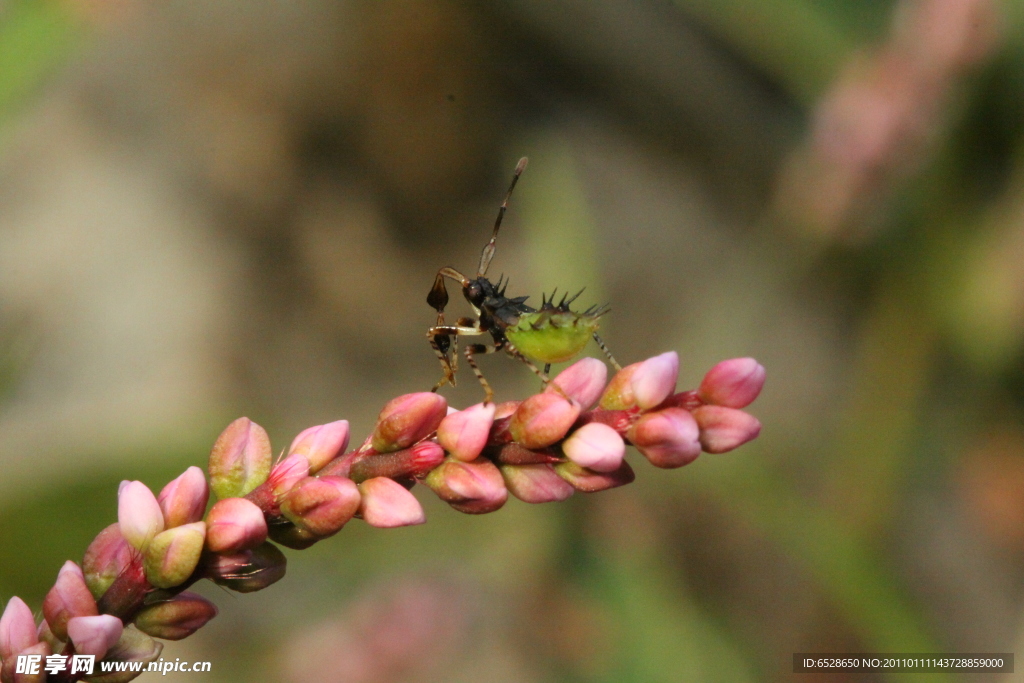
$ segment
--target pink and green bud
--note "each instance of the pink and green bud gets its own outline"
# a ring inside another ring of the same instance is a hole
[[[300,481],[308,477],[310,473],[310,467],[309,462],[304,455],[294,454],[289,456],[272,468],[266,483],[276,500],[280,500]]]
[[[372,436],[371,444],[373,449],[381,453],[395,451],[407,448],[427,437],[437,429],[447,412],[447,404],[444,398],[435,393],[423,392],[400,396],[387,403],[379,415],[376,427]]]
[[[121,637],[124,629],[121,620],[112,615],[105,614],[101,615],[73,617],[67,623],[68,634],[78,654],[93,655],[98,659],[102,659]]]
[[[144,556],[144,566],[146,579],[157,588],[171,588],[181,585],[190,577],[197,565],[204,546],[206,526],[204,522],[195,522],[170,529],[158,534],[147,547]]]
[[[738,358],[720,362],[706,374],[698,390],[698,395],[705,403],[738,409],[746,407],[756,399],[763,387],[766,374],[765,369],[754,358]]]
[[[697,458],[701,451],[698,426],[692,415],[684,409],[674,407],[643,415],[627,432],[627,437],[653,465],[662,468],[676,468],[688,464]]]
[[[491,461],[482,458],[472,462],[461,462],[457,460],[449,460],[430,472],[424,480],[424,484],[430,488],[443,500],[447,502],[456,510],[469,514],[482,514],[492,512],[502,507],[507,500],[508,492],[500,471]]]
[[[285,575],[287,561],[285,556],[276,546],[268,541],[257,548],[239,553],[212,555],[204,567],[204,575],[216,583],[232,590],[243,593],[258,591],[278,581]]]
[[[557,464],[553,466],[556,473],[576,490],[587,493],[602,491],[632,483],[635,479],[635,475],[629,464],[623,460],[618,470],[611,472],[595,472],[570,461]]]
[[[551,392],[558,392],[552,385],[563,391],[564,395],[578,403],[584,411],[589,409],[600,397],[607,381],[607,365],[595,358],[587,357],[578,361],[564,370],[555,377],[544,391]]]
[[[616,472],[621,466],[625,453],[625,444],[621,436],[610,426],[597,422],[591,422],[574,431],[562,445],[562,451],[569,460],[581,466],[597,472]]]
[[[660,404],[674,392],[678,375],[679,367],[678,355],[674,350],[648,359],[642,362],[639,367],[633,374],[631,380],[632,393],[637,406],[644,410],[654,408]]]
[[[290,492],[281,505],[281,511],[285,517],[301,529],[305,529],[319,538],[325,538],[338,532],[359,510],[361,499],[359,489],[351,479],[335,476],[325,476],[320,478],[309,477],[298,483]]]
[[[167,640],[180,640],[193,634],[218,614],[218,609],[213,603],[198,594],[186,591],[166,600],[147,606],[139,612],[134,621],[135,627],[150,636]]]
[[[139,671],[119,671],[88,677],[89,683],[126,683],[139,676],[141,671],[145,671],[147,662],[155,661],[160,655],[164,645],[132,626],[124,628],[120,639],[107,651],[106,661],[127,662],[142,662],[141,666]]]
[[[265,481],[271,469],[272,453],[269,437],[264,429],[247,418],[243,417],[235,420],[222,432],[215,443],[211,452],[208,467],[211,488],[219,498],[243,497]]]
[[[506,401],[495,405],[495,414],[494,419],[497,420],[503,419],[514,414],[523,401]]]
[[[760,434],[761,424],[757,419],[741,410],[715,405],[705,405],[694,410],[693,415],[700,427],[700,441],[704,451],[711,453],[723,453],[734,449],[756,438]]]
[[[266,539],[268,532],[267,524],[262,510],[254,503],[244,498],[225,498],[215,503],[207,515],[205,544],[207,549],[216,553],[231,553],[260,546]]]
[[[460,411],[452,412],[443,419],[437,429],[437,439],[440,445],[454,457],[464,462],[470,462],[478,458],[486,444],[494,419],[495,407],[493,403],[475,405]]]
[[[64,640],[57,637],[52,631],[45,618],[40,623],[37,630],[38,639],[49,647],[51,651],[61,651],[64,646]]]
[[[614,375],[602,394],[599,403],[599,408],[606,410],[629,410],[636,407],[637,403],[633,392],[632,379],[643,363],[634,363],[623,368]]]
[[[67,640],[67,623],[70,618],[81,616],[94,616],[98,614],[96,602],[88,588],[81,568],[75,562],[67,561],[59,572],[55,584],[48,593],[43,602],[43,614],[51,632],[61,640]]]
[[[360,514],[366,523],[378,528],[391,528],[423,524],[426,520],[422,506],[412,493],[392,479],[384,477],[376,477],[358,484],[361,495]]]
[[[507,465],[500,468],[501,473],[508,491],[521,500],[528,503],[542,503],[562,501],[568,498],[574,493],[575,489],[558,475],[551,465],[542,464],[534,465]]]
[[[122,482],[118,498],[118,519],[121,534],[131,547],[143,551],[150,541],[165,528],[163,514],[160,505],[150,489],[140,481]]]
[[[102,530],[88,547],[84,556],[82,566],[85,581],[94,598],[99,599],[114,581],[130,564],[134,551],[121,534],[119,524],[115,523]]]
[[[309,463],[310,474],[317,472],[334,459],[344,453],[348,445],[350,435],[349,424],[347,420],[341,420],[305,429],[296,436],[288,451],[288,455],[303,455]]]
[[[40,666],[37,674],[17,673],[17,657],[4,658],[0,674],[0,679],[5,683],[47,683],[47,674],[44,667],[46,657],[52,654],[51,646],[45,642],[39,642],[19,653],[20,655],[40,657]]]
[[[567,400],[555,392],[535,394],[523,402],[512,416],[509,426],[509,431],[515,442],[528,449],[541,449],[560,441],[572,426],[580,414],[580,405]]]
[[[178,477],[167,484],[159,494],[158,499],[164,517],[165,527],[171,528],[202,520],[209,498],[209,488],[204,473],[200,468],[192,466]]]
[[[0,657],[5,661],[39,643],[36,624],[32,612],[24,601],[20,598],[15,596],[10,599],[0,619]]]

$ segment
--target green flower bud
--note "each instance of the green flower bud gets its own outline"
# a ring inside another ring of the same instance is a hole
[[[172,588],[185,582],[196,568],[205,542],[205,532],[206,526],[204,522],[196,522],[166,530],[154,537],[145,551],[144,566],[147,580],[154,586],[160,588]]]

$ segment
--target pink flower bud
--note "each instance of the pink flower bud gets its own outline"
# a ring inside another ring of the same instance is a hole
[[[0,657],[5,661],[39,642],[35,620],[32,612],[24,601],[18,597],[12,597],[7,604],[0,621]]]
[[[698,390],[698,394],[703,401],[709,404],[735,408],[744,408],[755,400],[763,387],[766,373],[764,367],[752,358],[738,358],[720,362],[706,374]]]
[[[215,553],[231,553],[260,546],[266,539],[268,531],[263,511],[255,504],[244,498],[225,498],[215,503],[207,515],[205,544],[207,549]]]
[[[30,656],[38,656],[41,663],[37,674],[17,673],[18,658],[5,658],[0,669],[0,679],[5,683],[46,683],[48,678],[44,666],[46,657],[52,654],[53,650],[47,642],[40,642],[20,652],[19,655]]]
[[[196,568],[204,546],[206,526],[204,522],[195,522],[170,529],[158,534],[146,548],[144,558],[145,577],[156,588],[173,588],[185,582]]]
[[[243,497],[265,481],[270,470],[272,458],[272,453],[269,438],[265,430],[247,418],[243,417],[235,420],[222,432],[215,443],[211,452],[208,467],[211,487],[218,498]]]
[[[492,512],[502,507],[507,500],[508,492],[498,468],[488,460],[482,458],[470,463],[453,460],[444,463],[427,475],[423,482],[443,500],[449,503],[454,509],[469,514],[480,514]]]
[[[559,476],[550,465],[542,464],[534,465],[503,465],[500,470],[507,488],[514,496],[527,503],[541,503],[561,501],[566,499],[574,493],[574,488]]]
[[[587,357],[578,361],[564,370],[555,377],[551,383],[561,389],[564,394],[578,403],[584,411],[589,409],[600,397],[607,380],[607,366],[597,358]],[[544,391],[557,392],[550,384]]]
[[[43,613],[52,633],[61,640],[67,640],[67,623],[70,618],[78,616],[94,616],[98,614],[96,602],[86,584],[81,568],[73,562],[67,561],[59,572],[55,584],[48,593],[43,603]]]
[[[213,555],[205,566],[204,575],[216,583],[238,592],[246,593],[263,589],[281,579],[285,574],[287,561],[282,552],[272,543],[266,542],[257,548],[239,553]]]
[[[130,545],[138,550],[143,550],[153,537],[164,530],[164,520],[161,508],[156,498],[146,485],[138,481],[130,481],[121,488],[118,499],[118,517],[121,534]]]
[[[563,452],[568,459],[581,466],[597,472],[613,472],[619,469],[625,455],[625,445],[621,436],[609,425],[593,422],[584,425],[572,433],[562,445]]]
[[[457,459],[466,462],[470,462],[478,458],[486,444],[494,418],[495,406],[492,402],[487,404],[477,404],[463,410],[450,413],[437,428],[437,439],[440,445]]]
[[[643,361],[631,377],[631,385],[634,398],[638,407],[645,410],[656,407],[672,394],[675,388],[678,375],[679,365],[678,355],[674,350]]]
[[[682,408],[668,408],[644,415],[628,430],[627,437],[653,465],[663,468],[674,468],[689,464],[700,455],[699,429],[692,415]]]
[[[494,419],[497,420],[511,416],[518,409],[522,402],[523,401],[506,401],[495,405],[495,414]]]
[[[602,395],[599,404],[600,408],[606,410],[628,410],[636,407],[636,401],[633,391],[632,378],[643,363],[634,363],[623,368],[614,375]]]
[[[315,473],[325,466],[335,458],[344,453],[348,445],[350,434],[348,420],[339,420],[326,424],[308,428],[295,437],[288,451],[288,455],[300,455],[305,456],[309,463],[310,473]]]
[[[120,638],[107,652],[106,660],[110,661],[125,662],[142,662],[141,671],[146,671],[146,663],[156,660],[162,651],[164,645],[130,625],[124,628]],[[125,683],[139,674],[129,671],[124,673],[111,673],[92,679],[104,683]],[[131,677],[125,679],[126,674]]]
[[[134,623],[138,629],[150,636],[167,640],[180,640],[192,634],[218,614],[218,609],[213,603],[198,594],[186,591],[166,600],[144,607],[135,618]]]
[[[325,476],[320,478],[310,477],[299,482],[290,492],[281,505],[281,510],[285,517],[298,527],[309,531],[321,539],[338,532],[359,510],[361,499],[360,493],[355,483],[351,479],[335,476]]]
[[[421,392],[401,396],[389,401],[379,415],[371,442],[374,450],[383,453],[407,448],[428,436],[437,429],[447,412],[447,404],[444,398],[435,393]]]
[[[181,475],[167,484],[157,498],[163,513],[166,527],[170,528],[202,520],[209,498],[209,488],[203,471],[199,467],[191,466]]]
[[[376,477],[363,482],[358,486],[362,497],[359,511],[363,519],[372,526],[380,528],[391,528],[421,524],[426,521],[424,511],[415,496],[394,480],[383,477]]]
[[[564,462],[554,465],[554,471],[574,488],[579,491],[587,493],[601,491],[632,483],[636,478],[631,466],[623,460],[618,470],[606,473],[596,472],[583,467],[573,462]]]
[[[82,563],[84,578],[94,598],[99,599],[118,575],[122,573],[131,561],[134,551],[121,534],[119,524],[115,523],[102,530],[87,548]]]
[[[112,615],[104,615],[74,617],[68,621],[67,626],[68,635],[73,643],[78,654],[93,655],[98,659],[102,659],[107,652],[120,638],[124,629],[121,620]]]
[[[724,453],[752,440],[759,435],[761,428],[760,422],[752,416],[740,410],[716,405],[705,405],[694,410],[693,415],[700,427],[700,441],[703,449],[709,453]]]
[[[298,482],[309,476],[311,466],[304,455],[294,454],[289,456],[273,467],[267,480],[267,485],[277,499],[283,498]]]
[[[532,396],[521,404],[512,417],[509,427],[510,434],[517,443],[528,449],[538,449],[547,447],[561,440],[572,426],[580,414],[580,406],[567,400],[556,393],[541,393]]]

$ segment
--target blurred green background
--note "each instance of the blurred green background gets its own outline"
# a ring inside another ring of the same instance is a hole
[[[78,559],[92,536],[115,518],[117,481],[140,478],[156,490],[190,464],[202,464],[221,427],[243,414],[266,426],[278,450],[306,426],[346,417],[360,439],[388,397],[432,386],[440,371],[423,335],[434,314],[424,301],[438,267],[473,268],[516,159],[530,156],[491,270],[509,275],[516,295],[588,287],[581,304],[611,302],[604,338],[623,363],[675,348],[682,359],[681,388],[691,388],[718,359],[754,355],[769,370],[767,388],[751,410],[765,425],[757,442],[668,473],[638,461],[635,485],[539,508],[513,501],[493,516],[464,517],[420,492],[430,521],[423,527],[380,532],[355,522],[337,537],[290,557],[286,580],[259,594],[240,596],[209,589],[222,614],[195,637],[168,645],[163,657],[214,662],[206,681],[449,682],[790,681],[793,652],[1024,652],[1024,5],[994,0],[520,0],[273,1],[8,0],[0,10],[0,598],[18,594],[37,610],[64,559]],[[482,360],[501,401],[533,391],[536,378],[505,358]],[[458,407],[481,399],[469,376],[446,396]],[[803,681],[884,681],[898,676],[836,673]]]

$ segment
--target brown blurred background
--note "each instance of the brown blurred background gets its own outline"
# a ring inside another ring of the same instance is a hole
[[[768,387],[751,409],[765,423],[761,438],[738,451],[667,473],[640,463],[634,486],[545,507],[512,502],[493,516],[462,516],[422,493],[430,522],[424,527],[380,532],[355,522],[335,539],[291,555],[287,579],[257,596],[210,591],[222,614],[195,637],[167,646],[163,657],[214,662],[204,681],[453,682],[790,681],[793,652],[1024,651],[1024,163],[1024,6],[995,0],[492,0],[276,1],[7,0],[0,11],[0,598],[19,593],[36,609],[64,559],[78,559],[91,537],[114,518],[116,481],[140,478],[156,489],[189,464],[201,464],[222,425],[243,413],[267,427],[278,450],[305,426],[346,417],[360,439],[388,397],[431,387],[441,373],[423,335],[434,316],[424,299],[439,266],[473,269],[516,159],[529,155],[491,270],[510,276],[516,295],[588,287],[581,304],[611,302],[605,338],[624,363],[675,348],[687,389],[718,359],[754,355],[768,370]],[[502,401],[535,389],[535,377],[506,358],[482,361]],[[446,396],[459,407],[481,399],[469,375]],[[801,681],[883,681],[894,677],[837,674]]]

